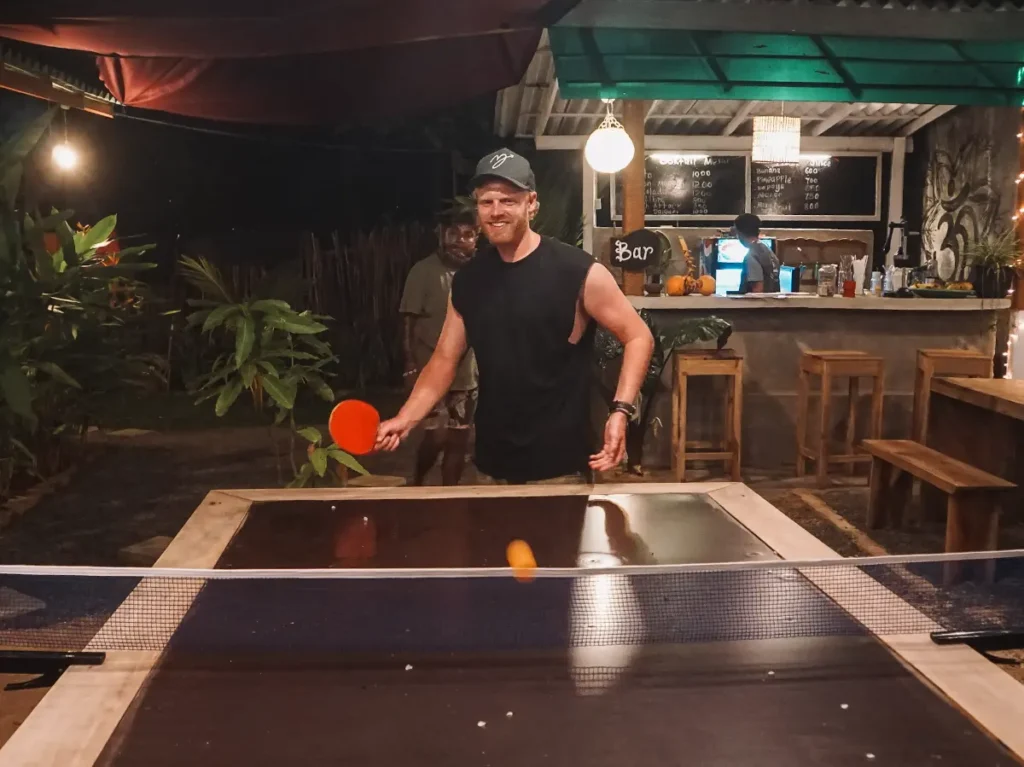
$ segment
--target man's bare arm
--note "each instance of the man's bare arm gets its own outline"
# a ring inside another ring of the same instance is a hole
[[[757,281],[748,283],[748,292],[753,293],[764,293],[764,285],[763,281]]]
[[[399,412],[399,417],[416,424],[425,417],[448,390],[455,376],[458,365],[466,351],[467,345],[465,329],[463,319],[453,307],[449,298],[445,321],[436,347],[430,359],[421,372],[409,397]]]
[[[624,346],[624,355],[614,400],[631,402],[635,400],[647,372],[653,350],[653,338],[647,326],[622,292],[611,273],[602,265],[596,264],[590,270],[585,281],[583,293],[583,310],[592,318],[614,335]]]

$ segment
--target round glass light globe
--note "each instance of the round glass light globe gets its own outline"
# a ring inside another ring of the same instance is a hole
[[[633,158],[635,150],[633,143],[623,127],[600,127],[592,133],[585,144],[585,157],[588,163],[595,171],[603,173],[615,173],[626,167]]]

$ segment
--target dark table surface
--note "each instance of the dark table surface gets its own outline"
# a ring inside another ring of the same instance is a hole
[[[211,581],[199,595],[160,664],[118,727],[99,763],[113,767],[313,765],[493,765],[703,765],[915,765],[976,767],[1017,763],[954,708],[911,674],[874,639],[861,635],[740,641],[568,646],[608,611],[606,587],[593,579],[562,578],[523,584],[505,578],[311,582]],[[713,504],[694,496],[629,497],[620,506],[588,508],[584,497],[371,502],[258,504],[218,564],[222,567],[429,566],[504,566],[504,546],[512,536],[531,541],[540,565],[571,566],[584,554],[613,555],[620,561],[699,562],[772,558],[772,552]],[[632,594],[642,617],[672,618],[680,626],[704,627],[705,616],[686,595],[649,590]],[[764,620],[756,598],[734,599],[732,580],[706,582],[700,595],[709,613],[754,623]],[[810,583],[789,584],[798,610],[835,610],[837,625],[849,620]]]

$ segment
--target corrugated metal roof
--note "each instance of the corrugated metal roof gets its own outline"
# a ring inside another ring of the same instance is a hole
[[[1024,0],[580,0],[559,22],[559,27],[672,29],[692,31],[721,30],[784,34],[844,35],[942,40],[1020,40]]]
[[[89,110],[109,114],[118,103],[111,94],[102,88],[91,85],[5,46],[0,45],[0,85],[9,89]]]
[[[13,69],[38,76],[44,76],[66,87],[110,103],[117,103],[112,95],[104,89],[86,84],[82,81],[64,74],[55,68],[32,59],[0,44],[0,57],[5,67]]]
[[[728,100],[666,100],[652,102],[647,116],[646,133],[650,135],[749,135],[752,129],[752,118],[759,115],[776,115],[783,111],[789,116],[801,117],[806,135],[890,137],[905,135],[953,107],[928,104],[896,103],[771,102]],[[501,92],[496,113],[496,132],[501,136],[535,137],[539,135],[585,136],[592,132],[604,116],[605,106],[599,99],[564,99],[557,90],[554,60],[545,34],[520,84]],[[545,109],[550,102],[550,113]]]

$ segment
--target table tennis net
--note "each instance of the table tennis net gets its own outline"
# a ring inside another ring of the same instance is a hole
[[[164,650],[236,653],[410,653],[510,651],[602,646],[777,639],[802,637],[917,634],[941,631],[1024,631],[1024,550],[980,554],[866,558],[804,562],[769,562],[537,571],[532,582],[520,582],[505,570],[374,571],[362,570],[264,571],[0,567],[0,644],[5,649],[64,651]]]

